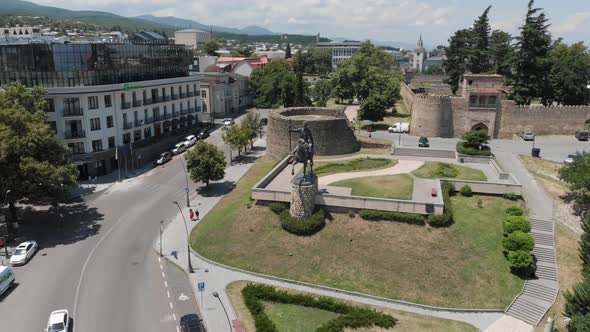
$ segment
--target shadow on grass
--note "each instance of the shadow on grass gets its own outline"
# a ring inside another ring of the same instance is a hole
[[[583,217],[590,209],[590,203],[589,199],[585,196],[577,192],[569,192],[559,197],[567,204],[574,203],[572,206],[575,215],[579,217]]]
[[[231,181],[226,181],[222,182],[211,183],[206,187],[204,186],[197,189],[197,191],[201,196],[206,197],[217,197],[222,196],[230,192],[235,187],[235,182]]]

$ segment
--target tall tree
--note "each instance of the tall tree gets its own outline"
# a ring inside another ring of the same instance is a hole
[[[333,78],[332,83],[335,97],[337,98],[340,103],[344,100],[353,101],[355,93],[354,88],[352,84],[354,71],[354,64],[349,60],[343,61],[338,63],[338,68]]]
[[[202,52],[206,54],[206,55],[213,56],[217,55],[216,51],[217,52],[219,48],[220,47],[218,42],[216,40],[212,40],[208,42],[203,46]]]
[[[260,131],[262,127],[261,120],[259,112],[255,111],[249,111],[244,117],[241,124],[245,129],[246,127],[250,138],[250,142],[251,148],[254,148],[253,143],[254,139]]]
[[[296,60],[293,67],[295,74],[295,80],[294,103],[295,106],[304,106],[309,105],[308,99],[305,92],[306,88],[306,83],[304,80],[303,76],[305,68],[305,64],[301,55],[301,50],[299,50],[297,54]]]
[[[550,54],[551,64],[550,79],[552,88],[554,92],[554,98],[556,102],[565,105],[583,105],[589,103],[587,85],[590,80],[590,55],[587,48],[581,41],[570,46],[562,43],[557,43]]]
[[[443,66],[445,71],[449,77],[445,82],[451,86],[452,93],[456,95],[461,80],[466,70],[466,59],[469,47],[471,30],[464,29],[456,31],[454,35],[449,40],[449,45],[445,51],[447,57],[443,62]]]
[[[469,53],[469,68],[472,73],[486,73],[492,70],[490,51],[490,32],[491,30],[488,17],[491,7],[489,5],[474,23],[471,33],[471,49]]]
[[[328,100],[332,94],[333,87],[332,86],[332,82],[329,80],[321,80],[316,82],[312,89],[310,94],[314,101],[316,106],[322,107],[326,106]]]
[[[275,108],[281,106],[285,106],[289,107],[294,105],[294,99],[295,83],[296,79],[295,75],[291,70],[290,64],[284,59],[273,59],[268,65],[261,69],[254,70],[250,79],[250,87],[256,97],[256,103],[258,107],[265,108]]]
[[[512,74],[512,70],[514,52],[511,44],[513,39],[511,35],[501,30],[494,30],[491,35],[490,40],[491,59],[493,68],[492,71],[505,77],[510,78]]]
[[[285,59],[288,59],[292,58],[290,43],[288,43],[285,51]]]
[[[515,58],[515,72],[513,92],[512,98],[520,105],[529,105],[534,98],[540,98],[543,105],[548,105],[552,101],[553,96],[549,79],[550,65],[549,55],[551,50],[552,42],[551,36],[548,30],[549,25],[548,20],[541,8],[534,8],[534,0],[530,0],[525,20],[524,25],[520,27],[520,35],[517,39]]]
[[[15,83],[4,87],[4,91],[0,91],[0,192],[4,198],[6,191],[11,190],[7,197],[12,221],[17,222],[17,214],[16,203],[23,199],[44,194],[58,199],[64,197],[67,187],[76,183],[79,172],[76,166],[71,163],[69,151],[57,142],[54,131],[47,124],[46,103],[43,97],[46,92],[38,88],[28,89],[21,84]]]
[[[210,181],[215,181],[222,180],[225,175],[226,162],[224,153],[214,145],[203,141],[198,141],[194,148],[188,151],[185,156],[187,164],[187,169],[193,181],[205,182],[207,188]]]
[[[559,172],[560,179],[567,183],[570,189],[574,195],[574,199],[580,210],[585,211],[590,204],[590,153],[584,153],[575,156],[573,163],[564,165]]]

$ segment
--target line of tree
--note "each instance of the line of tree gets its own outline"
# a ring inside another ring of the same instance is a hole
[[[513,88],[510,98],[520,105],[529,105],[534,100],[538,100],[545,105],[558,104],[569,105],[590,103],[590,99],[586,86],[590,78],[590,54],[587,47],[581,42],[570,45],[563,43],[561,39],[553,40],[549,30],[549,21],[542,9],[534,7],[534,0],[530,0],[523,25],[519,28],[520,34],[514,37],[501,30],[491,30],[489,19],[490,6],[477,18],[471,28],[458,30],[451,37],[445,51],[447,58],[443,64],[445,71],[449,77],[446,82],[450,85],[454,95],[457,91],[464,73],[496,73],[505,76],[508,84]]]
[[[580,239],[579,253],[582,261],[582,281],[573,288],[564,292],[566,300],[565,309],[565,314],[570,320],[567,327],[569,332],[585,332],[590,331],[590,213],[587,211],[590,204],[590,155],[589,153],[575,155],[573,163],[564,166],[560,171],[560,178],[568,184],[574,195],[577,207],[580,212],[586,216],[582,221],[582,227],[583,233]]]
[[[256,105],[261,108],[276,108],[282,106],[288,107],[299,106],[307,106],[312,104],[309,98],[309,85],[304,79],[303,75],[304,67],[303,58],[300,56],[296,56],[292,64],[285,59],[273,59],[263,68],[254,70],[250,78],[250,88],[255,96]]]
[[[361,105],[359,112],[359,118],[376,121],[382,120],[385,115],[388,108],[393,107],[400,98],[400,84],[401,78],[399,72],[391,70],[392,66],[392,58],[382,49],[376,47],[369,42],[364,42],[350,60],[339,62],[333,81],[334,95],[340,101],[357,99]]]
[[[261,129],[260,114],[256,112],[248,112],[244,117],[241,123],[226,127],[222,136],[223,141],[233,149],[238,150],[238,156],[241,156],[242,151],[246,152],[248,148],[253,149],[254,140],[257,136]]]
[[[298,57],[302,57],[304,64],[304,73],[311,75],[326,76],[332,72],[332,56],[331,51],[327,49],[315,48],[308,48],[305,53],[297,54],[295,55],[294,60],[297,61]]]

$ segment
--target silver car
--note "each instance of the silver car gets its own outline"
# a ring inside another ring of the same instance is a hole
[[[570,164],[574,162],[575,157],[576,156],[571,154],[567,156],[563,161],[564,164]]]
[[[524,140],[534,140],[536,135],[534,132],[528,131],[524,131],[519,134],[519,136]]]

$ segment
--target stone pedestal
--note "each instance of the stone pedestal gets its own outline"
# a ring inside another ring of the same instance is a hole
[[[318,185],[317,176],[314,174],[307,174],[305,179],[301,173],[293,179],[291,183],[292,185],[290,211],[290,215],[295,218],[300,219],[304,219],[308,218],[313,214],[315,206],[315,196],[318,191]]]

